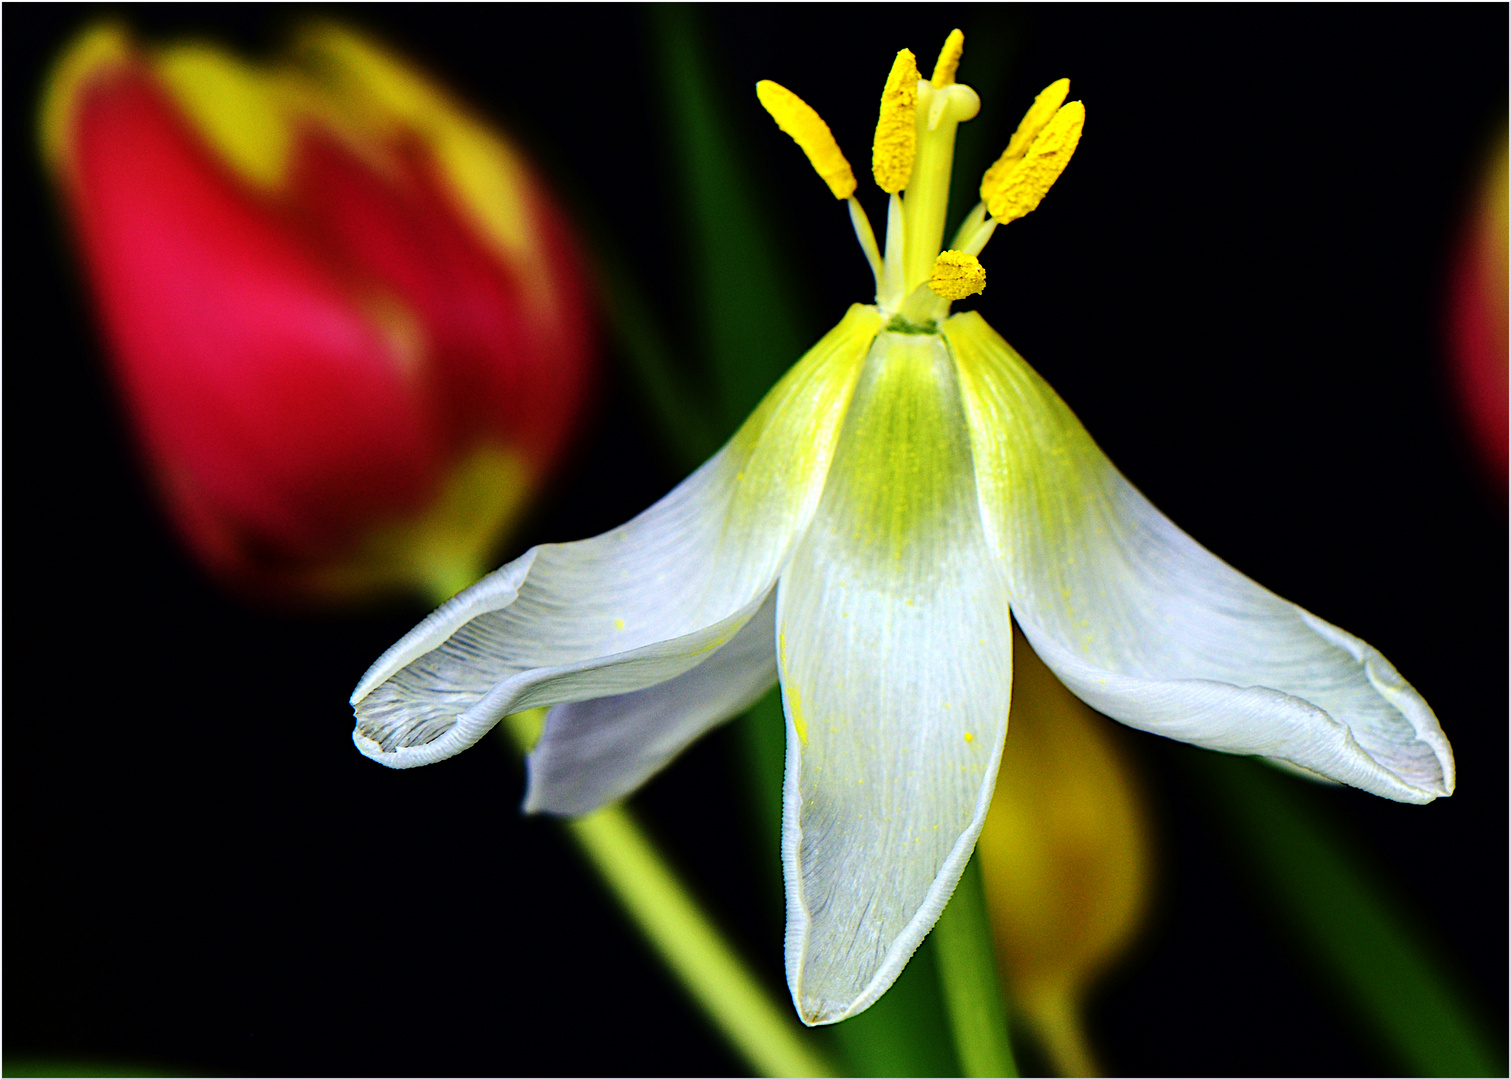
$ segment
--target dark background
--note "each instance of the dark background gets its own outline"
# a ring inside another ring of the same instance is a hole
[[[779,216],[774,239],[791,261],[810,339],[870,289],[847,222],[797,151],[755,107],[751,83],[776,78],[819,108],[858,167],[866,163],[876,97],[895,49],[907,44],[927,67],[952,24],[968,34],[961,78],[990,95],[961,152],[985,165],[1040,87],[1067,74],[1090,119],[1074,163],[1041,209],[992,240],[982,312],[1061,392],[1121,469],[1190,534],[1260,582],[1377,645],[1434,706],[1458,756],[1459,794],[1421,809],[1342,790],[1318,793],[1469,992],[1503,1046],[1507,1005],[1507,535],[1504,497],[1477,474],[1446,390],[1441,313],[1446,265],[1476,168],[1507,108],[1506,7],[988,8],[859,5],[842,9],[732,7],[701,12],[730,113],[748,140],[751,186]],[[346,696],[367,665],[423,612],[403,605],[365,616],[304,618],[238,607],[183,561],[139,477],[33,146],[36,91],[49,59],[93,9],[7,5],[4,13],[5,167],[5,1056],[90,1057],[207,1073],[715,1073],[742,1070],[645,950],[551,823],[520,816],[521,775],[494,742],[432,769],[390,773],[355,753]],[[1112,1071],[1161,1074],[1358,1074],[1390,1070],[1244,877],[1231,838],[1182,779],[1182,749],[1130,733],[1154,803],[1161,840],[1161,893],[1146,936],[1094,1002],[1094,1032]],[[687,260],[640,9],[562,6],[339,10],[405,49],[524,139],[574,204],[600,221],[674,329],[687,326]],[[743,791],[731,781],[738,744],[722,733],[698,745],[635,799],[651,826],[780,994],[780,912],[766,903]],[[623,375],[610,371],[592,436],[507,556],[534,542],[585,536],[630,517],[679,478]],[[198,32],[265,54],[304,8],[118,9],[145,36]],[[990,72],[972,64],[974,39],[1008,46]]]

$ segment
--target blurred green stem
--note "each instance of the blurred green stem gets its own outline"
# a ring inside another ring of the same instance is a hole
[[[1271,893],[1333,981],[1395,1062],[1415,1076],[1505,1076],[1505,1059],[1473,1017],[1463,999],[1412,926],[1328,822],[1303,783],[1256,762],[1220,754],[1204,754],[1197,763],[1202,787],[1226,812],[1253,861],[1259,883]]]
[[[1018,1074],[1009,1039],[1006,1009],[998,978],[990,925],[979,866],[972,857],[955,892],[931,934],[936,943],[940,980],[962,1072],[969,1077],[1014,1077]]]
[[[785,1002],[775,1003],[764,991],[626,809],[616,803],[563,824],[632,920],[669,968],[730,1043],[762,1076],[833,1076],[829,1063],[809,1046]],[[518,752],[525,754],[539,737],[546,710],[540,709],[507,717],[502,727]]]
[[[778,223],[762,212],[750,182],[751,170],[741,151],[738,126],[727,116],[722,85],[715,80],[698,8],[660,3],[648,8],[655,75],[661,82],[674,168],[683,183],[681,195],[688,258],[687,287],[701,334],[700,349],[712,369],[723,428],[720,439],[732,432],[801,353],[805,344],[797,313],[800,297],[789,274],[783,273],[774,238]],[[758,111],[752,88],[744,88],[746,110]]]
[[[707,420],[709,405],[695,394],[674,363],[672,349],[643,294],[601,234],[596,244],[595,271],[607,318],[628,362],[635,383],[657,421],[657,428],[667,440],[680,465],[692,469],[718,449],[723,433]]]

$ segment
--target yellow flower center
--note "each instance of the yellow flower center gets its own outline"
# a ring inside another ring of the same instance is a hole
[[[1003,154],[981,179],[981,202],[965,217],[948,251],[942,249],[957,125],[976,116],[981,103],[974,89],[954,81],[965,42],[958,28],[948,35],[929,80],[921,79],[914,54],[906,48],[898,52],[883,88],[872,151],[872,172],[877,185],[889,195],[885,249],[879,249],[869,220],[854,196],[856,177],[827,124],[797,95],[773,82],[763,81],[756,86],[759,100],[783,130],[797,142],[836,198],[846,201],[856,234],[876,280],[876,304],[895,330],[933,331],[953,302],[984,290],[986,272],[977,258],[998,225],[1020,218],[1035,209],[1063,170],[1078,144],[1086,113],[1080,101],[1064,104],[1070,82],[1060,79],[1038,95]]]

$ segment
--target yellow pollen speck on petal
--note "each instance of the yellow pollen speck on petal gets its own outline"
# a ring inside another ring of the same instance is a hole
[[[974,734],[968,731],[964,733],[964,739],[968,744],[974,741]]]
[[[934,89],[941,89],[953,83],[963,51],[963,34],[958,28],[951,31],[946,40],[937,59],[930,81]]]
[[[1077,147],[1084,126],[1085,112],[1082,102],[1076,101],[1064,105],[1042,129],[1023,157],[998,174],[989,186],[984,179],[981,194],[991,216],[999,222],[1007,222],[1024,216],[1035,208],[1060,176]]]
[[[756,88],[759,101],[783,131],[793,138],[837,199],[844,200],[852,195],[857,185],[851,166],[840,149],[829,127],[807,103],[784,87],[769,80],[761,80]]]
[[[616,618],[614,622],[616,630],[624,631],[626,624],[624,618]]]
[[[986,278],[984,267],[974,255],[955,250],[946,250],[937,257],[929,281],[929,288],[938,296],[952,301],[983,292]]]
[[[784,673],[781,684],[788,711],[791,717],[794,729],[802,745],[807,745],[807,728],[801,707],[801,695],[797,686],[786,678]],[[778,631],[778,653],[780,670],[785,673],[787,669],[785,649],[785,632]]]
[[[873,174],[878,187],[889,193],[898,193],[906,187],[911,177],[916,151],[917,84],[920,78],[914,54],[907,48],[897,54],[883,91],[873,146]]]

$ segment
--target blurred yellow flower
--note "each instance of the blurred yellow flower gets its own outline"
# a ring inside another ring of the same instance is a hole
[[[997,958],[1015,1015],[1021,1015],[1061,1076],[1085,1076],[1099,1073],[1083,1032],[1081,1010],[1094,981],[1129,947],[1148,905],[1152,875],[1151,840],[1147,813],[1129,763],[1119,750],[1110,724],[1072,694],[1044,664],[1014,628],[1014,686],[1010,726],[996,788],[977,847],[990,912]]]

